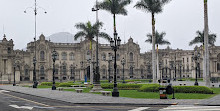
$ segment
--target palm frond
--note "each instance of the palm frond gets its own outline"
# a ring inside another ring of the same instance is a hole
[[[74,35],[74,40],[76,40],[80,38],[81,37],[85,37],[86,35],[86,33],[82,31],[80,31]]]
[[[158,33],[160,32],[156,31],[155,36],[155,44],[162,45],[166,45],[164,44],[170,45],[170,42],[166,40],[164,40],[164,36],[167,34],[164,32]],[[147,35],[148,39],[144,42],[147,42],[152,43],[152,34],[150,33],[148,34]]]
[[[110,37],[111,38],[107,33],[101,32],[99,33],[99,37],[104,39],[108,41],[110,41]]]
[[[126,6],[131,3],[131,0],[114,0],[108,1],[110,0],[105,0],[102,2],[98,2],[97,8],[98,7],[100,9],[110,12],[112,14],[118,14],[127,15],[127,10],[125,9],[125,5]]]
[[[134,7],[138,9],[140,9],[144,11],[146,11],[152,13],[161,13],[163,10],[163,6],[170,1],[172,0],[141,0],[139,1],[138,1]]]
[[[197,35],[189,44],[190,46],[196,44],[200,43],[204,44],[204,31],[196,31],[196,35]],[[209,45],[214,45],[214,44],[216,41],[216,34],[209,34],[208,37],[209,41]]]

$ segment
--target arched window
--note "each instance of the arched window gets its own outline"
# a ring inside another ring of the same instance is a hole
[[[107,75],[106,74],[106,69],[102,69],[103,76]]]
[[[25,76],[28,76],[29,74],[29,69],[25,68]]]
[[[131,65],[130,70],[130,78],[133,78],[133,67]]]
[[[45,53],[46,52],[42,51],[40,53],[40,60],[43,61],[45,60]]]
[[[44,68],[44,66],[41,66],[40,69],[40,75],[45,75]]]
[[[218,62],[220,62],[220,54],[218,54],[217,57]]]
[[[55,74],[58,74],[59,70],[58,68],[55,68]]]
[[[62,54],[62,60],[67,60],[67,54],[68,53],[64,52]]]
[[[187,72],[189,72],[189,66],[187,64]]]
[[[133,53],[131,51],[130,56],[130,61],[133,61]]]
[[[67,74],[67,70],[66,65],[63,65],[62,69],[63,75],[66,75]]]
[[[25,65],[24,68],[24,74],[25,76],[29,76],[29,69],[28,65]]]
[[[220,69],[220,63],[217,63],[217,70],[219,73]]]
[[[105,61],[106,59],[106,54],[104,52],[102,55],[102,60]]]
[[[141,75],[141,78],[144,79],[144,69],[142,67],[140,71]]]
[[[70,60],[74,60],[74,53],[70,53],[69,58]]]
[[[72,64],[70,67],[70,74],[73,75],[75,71],[75,66],[74,68]]]
[[[145,74],[144,73],[144,69],[143,71],[142,67],[140,73],[141,71],[141,75]]]

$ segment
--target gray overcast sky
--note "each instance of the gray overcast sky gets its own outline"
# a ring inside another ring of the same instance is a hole
[[[167,34],[165,38],[171,42],[170,48],[193,49],[193,46],[188,46],[188,44],[196,35],[196,30],[203,30],[204,26],[203,13],[203,0],[172,0],[169,4],[165,5],[163,13],[156,15],[156,29],[160,32],[164,30]],[[95,13],[90,10],[95,5],[95,0],[37,0],[39,6],[44,8],[49,13],[45,14],[43,13],[44,11],[40,9],[38,10],[37,23],[37,34],[38,36],[43,33],[46,36],[59,32],[65,32],[76,33],[77,31],[74,26],[77,22],[86,22],[89,20],[95,23]],[[6,34],[8,39],[13,39],[15,44],[15,49],[20,49],[25,48],[28,42],[33,41],[34,35],[34,15],[33,10],[28,10],[28,13],[24,13],[25,9],[34,5],[34,0],[0,0],[0,28],[0,32],[1,38],[3,35],[3,26],[4,24]],[[151,33],[151,15],[140,10],[135,9],[133,7],[138,0],[133,0],[132,4],[131,4],[125,8],[128,10],[128,16],[120,16],[122,15],[116,16],[117,30],[122,41],[127,40],[131,36],[135,42],[139,44],[141,48],[141,52],[147,51],[151,51],[151,46],[149,43],[145,43],[147,33]],[[220,0],[208,0],[209,22],[209,28],[211,32],[217,34],[218,38],[217,37],[216,45],[220,45],[220,38],[219,40],[220,32],[220,6]],[[104,26],[102,30],[107,32],[108,34],[113,35],[113,19],[111,14],[102,10],[98,12],[100,21],[104,22]],[[164,48],[168,46],[162,46],[159,48]],[[102,40],[102,43],[108,43],[106,42]]]

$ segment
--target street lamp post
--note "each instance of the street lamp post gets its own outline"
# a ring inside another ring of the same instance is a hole
[[[33,72],[33,82],[34,80],[33,88],[37,88],[38,82],[36,80],[36,55],[33,59],[33,63],[34,67]],[[35,53],[36,53],[36,52],[35,51]]]
[[[121,63],[123,67],[123,82],[121,83],[125,83],[124,78],[124,66],[126,61],[125,60],[123,56],[123,60],[122,58]]]
[[[53,67],[53,81],[52,90],[56,90],[55,81],[55,62],[57,57],[57,53],[54,48],[54,51],[52,53]]]
[[[117,33],[115,30],[114,35],[114,41],[111,37],[110,44],[110,45],[114,51],[115,55],[114,60],[114,86],[112,94],[113,97],[119,97],[119,94],[117,86],[116,74],[117,64],[116,62],[117,58],[116,53],[119,48],[121,40],[119,36],[117,39]]]
[[[92,73],[94,72],[94,86],[92,90],[90,91],[93,92],[100,92],[102,89],[100,83],[100,78],[99,65],[99,61],[98,57],[99,55],[98,56],[99,44],[98,39],[99,33],[99,29],[97,29],[96,42],[96,67],[94,71]],[[96,22],[98,23],[99,22],[98,17],[98,9],[99,11],[98,4],[98,0],[96,0],[96,4],[95,8],[91,8],[93,9],[91,10],[96,12]]]
[[[194,85],[196,86],[200,85],[198,83],[197,76],[198,78],[198,72],[201,72],[197,70],[200,70],[199,66],[200,68],[199,63],[200,55],[199,50],[198,52],[196,48],[195,50],[195,56],[194,54],[193,58],[195,61],[196,66],[195,69],[196,73],[196,77]]]
[[[39,8],[43,9],[45,14],[47,13],[44,8],[40,7],[37,6],[37,0],[35,0],[35,2],[34,7],[30,7],[26,8],[26,11],[25,9],[24,13],[27,13],[27,9],[32,9],[34,10],[35,22],[35,38],[34,36],[35,50],[33,60],[34,69],[33,70],[33,80],[34,84],[33,82],[33,88],[37,88],[38,82],[36,80],[36,61],[37,63],[36,56],[36,39],[37,25],[37,18],[36,20],[37,16],[36,18],[38,11],[38,9],[41,9]]]
[[[14,70],[14,81],[13,86],[16,86],[15,76],[16,64],[15,62],[13,66]]]
[[[176,64],[177,66],[176,61],[176,54],[175,52],[174,63],[174,81],[176,81]]]

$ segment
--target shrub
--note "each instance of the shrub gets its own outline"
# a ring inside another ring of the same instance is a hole
[[[140,88],[140,87],[144,85],[142,84],[120,84],[122,83],[118,84],[117,88],[118,86],[118,89],[125,90],[136,90]],[[110,83],[104,83],[106,84],[101,84],[101,87],[104,89],[113,89],[114,84]]]
[[[174,86],[174,91],[177,93],[196,93],[209,94],[213,94],[213,90],[207,87],[203,86]]]
[[[137,90],[138,89],[142,86],[144,85],[142,84],[118,84],[118,88],[120,89],[127,90]]]
[[[138,89],[138,91],[145,92],[159,92],[159,89],[160,85],[158,84],[147,84],[145,85],[144,85]]]
[[[68,83],[61,83],[57,86],[60,87],[73,87],[70,85],[81,85],[78,83],[70,83],[66,82]]]
[[[113,88],[113,84],[111,83],[103,83],[105,84],[101,84],[101,87],[104,89],[112,89]]]
[[[149,82],[149,80],[145,79],[132,79],[130,80],[125,80],[125,82],[133,82],[137,81],[144,82]],[[122,83],[122,80],[121,81]]]
[[[110,81],[106,80],[100,80],[101,83],[108,83]]]
[[[203,86],[174,86],[174,89],[175,93],[196,93],[209,94],[213,94],[213,90],[207,87]],[[138,91],[145,92],[159,92],[159,89],[160,85],[158,84],[147,84],[145,85],[144,85],[138,89]]]
[[[39,85],[50,86],[52,86],[53,83],[51,82],[43,82]],[[57,82],[56,81],[55,86],[57,86],[61,83]]]

